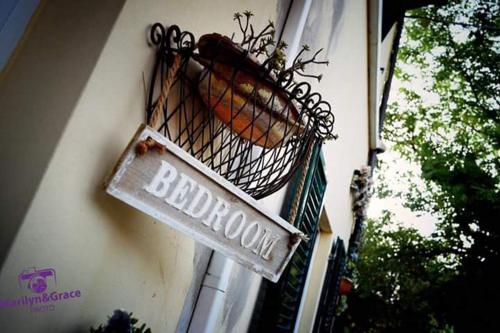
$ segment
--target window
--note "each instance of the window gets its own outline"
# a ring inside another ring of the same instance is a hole
[[[337,241],[333,245],[329,258],[318,309],[316,316],[313,332],[332,332],[334,326],[336,315],[336,310],[340,297],[338,291],[340,283],[340,280],[345,269],[346,259],[346,254],[343,240],[337,237]]]
[[[293,194],[300,195],[299,207],[294,223],[296,227],[309,237],[309,241],[302,241],[299,246],[278,283],[274,284],[263,280],[250,329],[250,331],[283,332],[293,332],[296,324],[310,265],[315,243],[319,230],[319,222],[326,186],[326,180],[324,160],[320,150],[321,145],[317,143],[314,147],[302,192],[297,194],[297,185],[300,181],[302,171],[298,172],[290,186],[289,193],[293,199]],[[284,218],[288,218],[291,207],[284,207]],[[290,204],[293,200],[286,200]]]
[[[14,51],[26,28],[32,16],[39,4],[39,0],[6,0],[4,1],[0,1],[0,71],[2,71],[7,63],[11,55]]]

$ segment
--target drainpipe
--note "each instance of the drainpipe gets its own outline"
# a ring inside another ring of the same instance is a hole
[[[300,42],[312,2],[312,0],[292,0],[291,6],[282,31],[280,35],[280,39],[288,43],[287,53],[287,58],[286,67],[291,66],[295,56],[296,56],[299,51],[300,46]]]
[[[234,262],[216,251],[213,251],[212,257],[199,293],[188,330],[189,333],[211,333],[219,330],[220,322],[226,295]],[[308,14],[311,6],[312,0],[292,0],[288,15],[280,37],[289,44],[287,55],[287,66],[290,66],[293,59],[299,50],[300,42]]]
[[[380,55],[379,53],[381,41],[382,19],[382,6],[383,0],[368,0],[368,56],[368,102],[369,124],[369,147],[374,150],[380,147],[379,126],[379,111],[380,79],[381,75],[380,70]]]
[[[229,284],[232,269],[235,263],[216,251],[214,251],[204,278],[188,330],[189,333],[209,333],[217,331],[219,326],[227,289]]]

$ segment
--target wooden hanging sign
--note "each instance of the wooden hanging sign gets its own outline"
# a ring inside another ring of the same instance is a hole
[[[106,190],[109,194],[225,255],[275,283],[279,278],[298,245],[302,236],[301,232],[281,218],[267,211],[252,198],[151,128],[143,124],[126,149],[106,184]]]

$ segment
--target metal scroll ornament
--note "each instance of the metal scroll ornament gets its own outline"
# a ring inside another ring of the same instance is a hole
[[[148,122],[161,98],[162,118],[156,129],[170,140],[241,189],[257,199],[270,195],[284,186],[305,159],[313,145],[326,139],[331,139],[334,120],[330,104],[323,100],[320,94],[312,92],[310,84],[305,82],[298,83],[293,79],[296,74],[307,76],[302,72],[307,62],[322,63],[315,60],[317,52],[311,60],[303,61],[300,57],[306,49],[304,48],[289,69],[283,69],[282,54],[285,44],[280,42],[271,53],[266,50],[275,42],[270,38],[274,31],[272,23],[256,36],[250,23],[246,26],[251,35],[242,29],[244,37],[241,43],[235,43],[230,38],[214,33],[201,36],[196,44],[191,32],[183,32],[176,26],[165,27],[156,22],[151,29],[150,41],[157,47],[156,57],[148,93],[147,110]],[[168,84],[168,96],[160,96],[165,89]],[[241,27],[242,15],[236,16]],[[250,16],[245,13],[248,22]]]

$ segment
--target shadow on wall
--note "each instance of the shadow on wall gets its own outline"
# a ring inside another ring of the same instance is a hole
[[[93,202],[93,206],[105,217],[101,223],[106,223],[107,228],[114,229],[108,233],[113,239],[111,243],[114,247],[125,248],[131,251],[140,257],[140,262],[149,263],[157,257],[160,276],[163,285],[166,286],[166,282],[165,271],[172,269],[172,267],[165,267],[161,260],[162,256],[162,246],[167,245],[175,251],[175,261],[184,259],[177,257],[180,255],[178,246],[171,246],[171,242],[177,242],[178,232],[161,223],[123,202],[107,194],[104,188],[104,182],[120,157],[116,154],[122,152],[124,148],[120,143],[112,141],[113,133],[110,134],[109,144],[103,147],[100,151],[100,158],[96,160],[103,162],[97,169],[95,174],[100,174],[101,177],[95,179],[96,183],[91,194],[91,198]],[[148,267],[157,267],[154,265],[148,265]],[[103,168],[102,165],[108,166]]]
[[[308,44],[312,50],[319,50],[320,48],[324,48],[322,55],[325,58],[330,58],[334,51],[336,46],[336,43],[343,20],[343,15],[345,4],[345,0],[316,0],[312,2],[301,39],[301,45]],[[329,59],[333,61],[336,59]]]
[[[0,264],[2,266],[60,138],[84,87],[95,65],[125,0],[102,1],[98,0],[76,1],[52,0],[43,1],[21,44],[2,75],[0,86],[0,149],[2,153],[2,162],[0,172]]]

